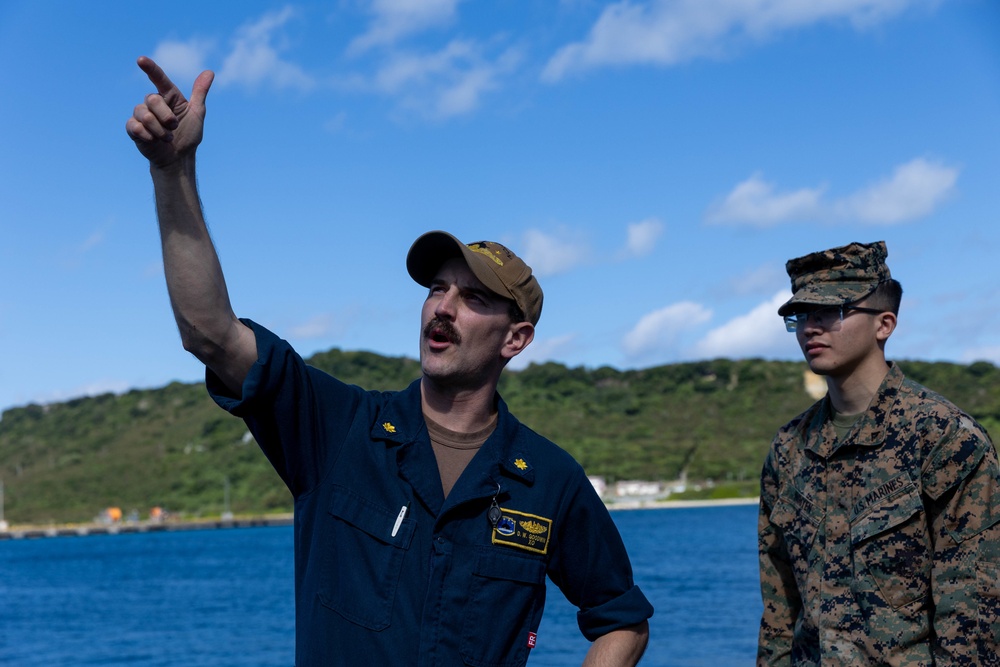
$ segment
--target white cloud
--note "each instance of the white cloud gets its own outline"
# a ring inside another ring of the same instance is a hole
[[[376,74],[373,85],[380,92],[398,97],[403,106],[433,118],[445,118],[467,113],[477,108],[484,94],[499,87],[501,78],[516,67],[522,56],[516,49],[507,49],[494,60],[487,59],[478,43],[466,40],[454,40],[439,51],[429,54],[393,54]]]
[[[293,326],[289,328],[289,336],[299,339],[311,339],[320,338],[329,335],[334,329],[334,322],[332,316],[328,313],[315,316],[305,322]]]
[[[777,314],[777,309],[792,296],[788,290],[781,290],[766,302],[761,304],[745,315],[739,316],[708,332],[693,348],[694,355],[699,358],[740,358],[756,356],[784,355],[796,345],[794,338],[786,331],[783,321]]]
[[[520,64],[523,56],[519,48],[494,49],[499,39],[488,45],[472,40],[453,40],[432,53],[417,53],[392,50],[380,56],[372,75],[349,74],[320,81],[282,55],[291,48],[283,30],[297,14],[290,6],[280,11],[267,14],[241,27],[234,38],[232,50],[224,60],[218,76],[219,85],[238,84],[253,88],[264,86],[280,89],[311,90],[321,84],[344,89],[386,95],[396,99],[400,107],[430,119],[444,119],[468,113],[478,108],[487,93],[499,88],[504,78]],[[352,43],[348,50],[356,53],[377,45],[389,46],[401,37],[452,20],[458,0],[377,0],[371,7],[375,17],[371,29]],[[342,116],[327,124],[327,130],[336,131],[342,123]]]
[[[562,352],[573,345],[576,339],[576,334],[568,334],[560,336],[540,339],[536,337],[528,347],[509,362],[508,367],[512,370],[522,370],[532,363],[542,363],[561,356]]]
[[[770,293],[775,286],[788,283],[788,278],[784,268],[771,264],[767,264],[735,276],[728,281],[727,289],[729,293],[742,296],[766,293]]]
[[[543,80],[556,81],[570,74],[601,66],[620,64],[645,64],[668,66],[700,57],[723,55],[736,44],[748,41],[765,41],[777,33],[825,21],[846,20],[858,28],[874,25],[900,14],[909,6],[917,4],[934,4],[935,0],[656,0],[645,2],[623,0],[605,8],[585,39],[562,48],[549,60],[542,74]]]
[[[815,218],[820,211],[820,201],[824,188],[805,188],[785,193],[776,193],[774,184],[765,181],[759,174],[755,174],[738,185],[725,198],[722,202],[712,207],[706,215],[706,220],[711,223],[724,222],[742,222],[761,227],[768,227],[785,221]]]
[[[90,233],[91,234],[80,242],[66,250],[63,260],[63,264],[66,268],[73,269],[79,268],[90,253],[104,245],[107,235],[107,231],[112,224],[107,223]]]
[[[104,229],[100,229],[93,232],[78,248],[79,254],[84,254],[97,247],[103,244],[106,234]]]
[[[579,240],[574,232],[565,229],[560,231],[558,236],[550,234],[537,230],[529,230],[524,234],[522,259],[531,267],[534,274],[539,277],[567,272],[586,261],[590,256],[590,252],[586,244]]]
[[[232,51],[225,59],[219,74],[219,84],[240,84],[255,87],[266,84],[279,89],[289,88],[307,90],[313,87],[314,80],[298,66],[281,58],[280,52],[288,47],[281,42],[280,29],[296,14],[292,8],[287,7],[279,12],[269,13],[260,18],[257,22],[244,25],[237,32]]]
[[[624,258],[644,256],[650,254],[654,249],[656,242],[663,233],[664,225],[659,219],[652,217],[628,225],[626,247],[619,255]]]
[[[892,224],[921,217],[930,213],[953,192],[959,173],[958,169],[930,162],[920,157],[896,168],[893,176],[850,197],[842,203],[841,217],[854,217],[865,222]]]
[[[691,302],[679,302],[644,315],[633,328],[623,337],[622,346],[627,357],[634,359],[653,356],[658,353],[674,353],[673,347],[679,335],[684,331],[705,323],[712,317],[712,311],[699,304]]]
[[[825,187],[805,188],[789,192],[777,192],[774,184],[766,181],[758,173],[738,184],[721,202],[710,207],[705,216],[706,222],[745,224],[758,227],[768,227],[783,223],[817,220],[856,222],[875,224],[891,224],[909,221],[930,214],[953,193],[960,170],[920,158],[916,158],[896,168],[891,176],[858,192],[833,201],[823,200]]]
[[[403,37],[434,27],[450,23],[454,18],[457,5],[460,0],[372,0],[371,11],[375,16],[368,31],[351,42],[348,48],[349,53],[360,53],[373,47],[390,45]]]
[[[494,71],[488,67],[477,67],[464,72],[449,84],[441,89],[435,106],[436,116],[447,117],[458,115],[474,110],[478,107],[480,96],[486,92],[496,88]]]
[[[373,314],[358,304],[349,304],[334,312],[324,312],[316,314],[303,321],[290,324],[287,329],[289,338],[302,341],[306,340],[327,339],[344,336],[356,323],[373,321]]]
[[[213,47],[213,43],[209,40],[199,39],[192,39],[186,42],[172,41],[161,42],[154,51],[152,59],[177,82],[193,81],[205,68],[205,59]]]
[[[456,62],[472,59],[473,55],[473,44],[467,41],[456,40],[451,42],[442,50],[428,55],[402,54],[392,58],[376,74],[375,85],[385,93],[396,93],[413,84],[425,84],[430,80],[454,70]]]
[[[347,122],[347,114],[344,110],[327,119],[323,124],[323,129],[332,134],[337,134],[344,130]]]

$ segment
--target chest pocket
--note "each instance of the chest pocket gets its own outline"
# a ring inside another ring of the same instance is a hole
[[[931,544],[922,502],[918,490],[912,483],[908,483],[899,493],[893,494],[867,510],[851,522],[851,537],[855,574],[860,577],[867,573],[875,582],[883,598],[895,609],[927,595],[930,583],[931,567]]]
[[[537,631],[544,605],[545,593],[546,560],[510,553],[509,549],[494,546],[481,550],[477,557],[465,611],[461,653],[465,664],[475,667],[507,667],[524,664],[527,659],[529,631]]]
[[[792,487],[784,490],[773,507],[770,517],[771,522],[781,530],[782,534],[799,589],[805,593],[810,587],[811,579],[814,587],[818,585],[818,578],[822,570],[820,566],[822,555],[820,547],[815,544],[824,516],[822,510],[796,489]]]
[[[321,603],[354,623],[373,630],[382,630],[388,627],[405,554],[414,533],[415,520],[404,519],[393,537],[393,529],[400,507],[387,508],[383,504],[366,499],[343,487],[336,487],[328,512],[328,527],[333,538],[330,542],[334,548],[324,550],[321,557],[319,596]]]

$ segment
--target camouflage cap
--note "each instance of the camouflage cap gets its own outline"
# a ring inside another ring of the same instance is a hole
[[[524,314],[527,321],[537,324],[542,309],[543,293],[529,266],[506,247],[496,242],[486,241],[464,244],[452,235],[442,231],[433,231],[420,236],[413,244],[408,253],[406,262],[408,273],[419,284],[428,288],[445,260],[462,257],[476,277],[492,292],[504,298],[514,301]]]
[[[886,263],[887,251],[884,240],[869,244],[855,243],[811,254],[790,260],[786,264],[786,270],[791,280],[793,296],[778,309],[778,315],[783,316],[802,310],[797,306],[837,306],[857,301],[871,294],[879,284],[890,279],[891,275]]]

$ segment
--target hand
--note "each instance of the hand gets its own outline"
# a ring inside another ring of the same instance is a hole
[[[207,70],[201,73],[193,84],[190,100],[186,98],[158,65],[150,58],[143,56],[136,62],[157,89],[156,93],[148,94],[142,103],[136,106],[132,117],[126,122],[126,131],[135,143],[139,151],[156,167],[168,167],[193,154],[202,140],[206,110],[205,101],[214,78],[214,72]]]

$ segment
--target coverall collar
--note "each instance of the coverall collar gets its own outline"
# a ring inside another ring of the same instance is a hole
[[[437,469],[421,407],[420,378],[405,389],[392,396],[381,413],[379,421],[371,427],[371,438],[383,441],[387,447],[399,447],[397,458],[402,476],[406,478],[422,501],[435,513],[449,507],[480,498],[503,494],[510,479],[530,486],[535,482],[535,473],[520,423],[512,416],[500,395],[496,394],[495,399],[498,415],[496,428],[462,474],[445,503],[439,476],[434,473]]]

